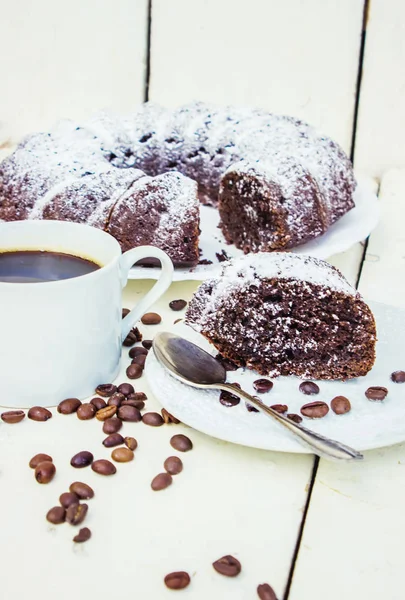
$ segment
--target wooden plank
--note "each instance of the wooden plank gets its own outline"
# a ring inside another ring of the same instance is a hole
[[[380,177],[383,172],[393,167],[405,167],[405,138],[403,134],[405,126],[405,107],[402,101],[405,89],[405,72],[403,67],[405,60],[405,3],[401,0],[371,0],[368,21],[360,100],[355,152],[355,163],[357,168],[368,174]]]
[[[203,0],[191,2],[187,0],[153,0],[150,98],[164,104],[175,105],[197,99],[222,104],[231,103],[264,107],[274,112],[293,115],[307,120],[338,141],[349,151],[351,142],[363,9],[363,0],[334,0],[327,2],[316,0],[280,2],[276,0],[249,0],[248,7],[232,0]]]
[[[309,597],[313,600],[340,600],[344,598],[375,600],[385,597],[391,600],[402,600],[404,595],[403,584],[403,560],[402,541],[405,535],[405,515],[403,509],[405,498],[405,444],[389,448],[366,452],[364,464],[334,464],[321,460],[314,486],[289,598],[295,600]],[[401,228],[405,217],[405,203],[398,200],[405,195],[405,171],[392,170],[383,178],[380,190],[383,212],[381,221],[370,239],[358,289],[367,298],[405,307],[404,285],[405,237]]]
[[[107,2],[73,0],[63,5],[49,0],[40,0],[34,3],[25,0],[15,3],[9,3],[0,20],[0,71],[2,75],[2,93],[0,97],[0,120],[8,125],[15,138],[34,130],[47,129],[57,119],[63,117],[81,119],[100,109],[111,107],[128,111],[138,102],[143,101],[145,69],[147,18],[147,0]]]

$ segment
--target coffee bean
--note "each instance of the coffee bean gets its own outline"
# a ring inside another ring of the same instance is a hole
[[[173,572],[166,575],[164,579],[165,584],[169,589],[173,590],[177,590],[186,588],[190,583],[190,577],[188,573],[184,571],[180,571],[178,572]]]
[[[141,421],[142,417],[140,411],[136,408],[130,405],[122,405],[118,410],[118,416],[122,421],[137,422]]]
[[[331,403],[331,407],[334,412],[338,415],[341,415],[346,413],[350,411],[351,410],[351,406],[350,402],[346,397],[342,396],[337,396],[332,399]]]
[[[178,311],[182,310],[187,306],[187,302],[185,300],[181,299],[176,299],[178,300],[174,300],[169,303],[169,307],[174,311]]]
[[[112,475],[116,473],[116,468],[113,463],[112,463],[108,460],[104,459],[100,459],[93,462],[91,467],[93,471],[101,475],[107,476]]]
[[[288,407],[287,405],[279,404],[275,404],[270,406],[270,408],[281,414],[285,413],[288,411]]]
[[[29,463],[29,467],[34,469],[42,462],[53,462],[53,461],[52,457],[48,455],[43,453],[39,453],[32,457]]]
[[[93,404],[89,403],[83,403],[78,408],[76,413],[79,420],[88,420],[93,419],[97,412],[96,408]]]
[[[399,370],[400,371],[396,371],[391,374],[391,380],[396,383],[404,383],[405,381],[405,371]]]
[[[63,508],[67,509],[71,504],[75,504],[79,503],[79,498],[77,494],[70,492],[65,492],[60,495],[59,500],[60,503]]]
[[[292,413],[288,413],[290,414],[287,414],[287,418],[288,418],[294,422],[299,424],[300,423],[301,423],[303,419],[302,418],[300,415]]]
[[[301,383],[299,387],[299,391],[306,395],[313,395],[318,394],[320,390],[318,385],[315,383],[311,381],[305,381]]]
[[[191,440],[186,436],[182,434],[176,434],[178,435],[174,435],[170,440],[170,443],[173,448],[181,452],[186,452],[192,449],[193,448],[193,444]]]
[[[88,451],[81,451],[73,456],[70,462],[71,466],[72,466],[76,468],[83,468],[89,466],[93,461],[94,457],[92,453]]]
[[[65,520],[66,513],[65,509],[61,506],[55,506],[49,510],[46,516],[46,518],[50,523],[55,524],[60,524],[64,522]]]
[[[240,398],[233,394],[227,391],[222,390],[220,394],[219,400],[221,404],[227,407],[232,407],[238,405],[240,402]]]
[[[106,406],[105,408],[101,409],[96,412],[96,418],[100,421],[104,421],[114,416],[114,415],[117,411],[117,407],[113,405],[114,406]]]
[[[153,341],[151,340],[144,340],[142,341],[142,345],[145,349],[149,350],[151,347],[152,349]]]
[[[38,483],[45,484],[49,483],[53,478],[56,472],[55,464],[49,461],[45,461],[38,464],[35,469],[35,478]]]
[[[57,408],[57,411],[62,414],[71,414],[77,411],[81,404],[82,404],[80,400],[76,398],[69,398],[60,402]]]
[[[157,313],[151,312],[144,314],[141,319],[141,322],[146,325],[156,325],[160,323],[162,319],[161,320],[161,316]]]
[[[173,475],[180,473],[183,469],[183,464],[180,458],[175,456],[170,456],[165,460],[164,465],[165,470],[170,474]]]
[[[179,424],[181,422],[164,408],[161,411],[162,416],[165,424],[171,424],[171,423],[175,424]]]
[[[256,380],[253,382],[253,386],[256,391],[260,393],[265,393],[270,391],[273,387],[273,382],[267,379],[263,378],[261,379]]]
[[[103,424],[103,428],[102,429],[104,433],[109,434],[113,434],[118,432],[122,427],[122,420],[117,417],[113,417],[105,420]]]
[[[131,350],[129,352],[129,357],[132,359],[140,355],[146,355],[148,354],[148,350],[143,347],[142,347],[136,346],[138,347],[131,348]]]
[[[125,437],[124,440],[125,445],[131,450],[133,451],[137,448],[138,444],[135,438],[131,437]]]
[[[329,406],[325,402],[319,401],[308,403],[302,406],[300,410],[301,414],[309,418],[323,418],[329,411]]]
[[[76,543],[81,543],[85,542],[89,540],[91,536],[91,532],[89,528],[85,527],[85,528],[80,529],[78,535],[74,536],[73,541]]]
[[[142,376],[143,368],[138,364],[130,364],[126,370],[126,374],[129,379],[137,379],[141,377]]]
[[[154,478],[151,483],[151,488],[155,491],[160,491],[166,488],[172,484],[172,476],[168,473],[161,473],[154,477]]]
[[[145,405],[146,404],[142,401],[132,400],[125,400],[122,404],[122,406],[127,405],[132,406],[140,410],[144,409]]]
[[[84,520],[86,516],[88,509],[88,505],[84,503],[82,504],[74,504],[70,505],[66,511],[66,522],[72,525],[77,525],[81,524]]]
[[[123,383],[118,386],[117,391],[121,393],[125,396],[127,396],[135,392],[134,387],[129,383]]]
[[[246,403],[246,407],[249,413],[250,412],[256,412],[256,413],[260,411],[254,406],[248,403]]]
[[[257,593],[260,600],[277,600],[277,598],[274,591],[269,584],[265,583],[264,584],[260,584],[257,588]]]
[[[115,406],[118,408],[125,399],[126,397],[122,394],[119,392],[115,392],[109,399],[107,403],[110,406]]]
[[[221,574],[228,577],[234,577],[238,575],[241,571],[241,565],[239,561],[234,557],[230,555],[227,555],[213,562],[213,566],[216,571]]]
[[[107,403],[102,398],[94,397],[90,402],[96,409],[98,411],[107,406]]]
[[[147,399],[147,395],[143,392],[134,392],[136,393],[129,394],[126,398],[127,400],[146,401]]]
[[[122,308],[122,318],[124,318],[130,313],[130,309],[126,308]]]
[[[163,425],[164,423],[163,417],[158,413],[154,412],[147,412],[149,413],[145,413],[142,417],[143,423],[150,426],[157,427]]]
[[[105,438],[102,443],[104,446],[108,448],[120,445],[120,444],[124,443],[124,438],[118,433],[112,433],[112,434]]]
[[[123,340],[123,345],[127,347],[133,346],[136,343],[141,341],[142,339],[142,335],[139,331],[138,328],[133,328],[128,334],[124,341]]]
[[[134,456],[134,452],[127,447],[118,447],[120,448],[116,448],[112,451],[111,456],[115,462],[128,462],[133,460]]]
[[[143,368],[145,364],[146,359],[146,355],[138,355],[132,360],[132,364],[137,364]]]
[[[14,424],[22,421],[25,417],[25,412],[21,410],[11,410],[9,411],[3,412],[1,415],[1,419],[6,423],[10,424]]]
[[[95,391],[99,396],[105,397],[109,397],[113,395],[116,392],[117,388],[116,386],[110,383],[106,383],[108,384],[102,384],[98,385]]]
[[[80,499],[90,499],[94,497],[94,492],[92,488],[88,485],[86,483],[80,482],[75,482],[70,485],[69,490],[73,493],[77,495]]]
[[[52,417],[52,413],[47,409],[43,407],[36,406],[31,408],[30,408],[28,412],[28,418],[35,421],[43,422],[48,420]]]
[[[385,399],[388,393],[388,392],[387,388],[380,386],[372,386],[367,389],[365,393],[366,397],[370,400],[375,401],[381,401]]]
[[[181,318],[179,318],[177,319],[172,323],[175,324],[176,324],[184,320]]]
[[[229,359],[226,358],[219,354],[218,353],[216,357],[215,357],[218,362],[220,362],[226,371],[234,371],[238,369],[239,367]]]

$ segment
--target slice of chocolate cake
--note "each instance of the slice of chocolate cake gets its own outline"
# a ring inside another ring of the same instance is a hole
[[[375,358],[376,329],[373,314],[358,292],[348,283],[339,271],[324,261],[304,255],[277,253],[257,253],[224,264],[221,276],[204,282],[197,291],[190,304],[186,314],[186,323],[206,337],[224,357],[241,366],[245,366],[263,375],[294,375],[319,379],[347,379],[365,375],[372,368]]]

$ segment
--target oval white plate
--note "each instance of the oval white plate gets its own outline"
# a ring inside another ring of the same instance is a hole
[[[346,250],[356,243],[364,240],[376,226],[379,218],[379,202],[374,191],[375,183],[370,178],[358,178],[358,186],[354,194],[354,198],[356,206],[331,227],[325,234],[293,250],[295,253],[311,255],[323,259]],[[243,252],[235,247],[226,243],[218,226],[219,216],[217,209],[201,205],[201,223],[200,248],[202,252],[201,258],[211,260],[213,264],[205,265],[198,265],[193,268],[187,268],[175,269],[173,281],[181,281],[194,280],[201,281],[216,275],[221,270],[221,264],[216,257],[216,253],[221,253],[224,249],[230,258],[241,256]],[[153,268],[133,267],[129,274],[129,279],[158,279],[158,270]]]
[[[405,384],[394,384],[389,377],[394,370],[405,370],[405,354],[403,344],[405,333],[405,311],[377,303],[369,303],[376,318],[378,331],[377,360],[371,372],[366,376],[346,382],[319,381],[320,393],[315,396],[306,396],[297,390],[301,380],[295,377],[281,377],[273,379],[274,387],[269,393],[259,395],[254,390],[251,383],[261,376],[251,371],[241,369],[228,373],[228,381],[237,382],[247,391],[260,397],[263,402],[269,405],[278,403],[287,404],[290,412],[299,414],[301,405],[317,399],[329,403],[334,396],[343,395],[350,399],[353,409],[345,415],[336,415],[330,410],[326,417],[316,420],[304,418],[303,424],[313,430],[349,445],[359,450],[366,450],[395,444],[405,440]],[[231,442],[257,448],[284,452],[309,453],[308,449],[300,445],[293,435],[261,413],[248,412],[243,401],[234,407],[226,407],[219,403],[219,392],[201,390],[184,385],[169,375],[150,351],[146,363],[145,373],[153,393],[161,404],[184,423],[208,435]],[[178,334],[196,343],[214,355],[216,351],[203,337],[184,324],[180,323],[171,329]],[[371,402],[364,395],[365,390],[372,385],[385,386],[389,393],[383,402]]]

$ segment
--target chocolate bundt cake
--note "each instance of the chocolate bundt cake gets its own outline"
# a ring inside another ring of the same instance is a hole
[[[350,162],[338,145],[301,121],[289,117],[273,115],[263,111],[230,107],[218,108],[202,103],[194,103],[172,111],[147,102],[133,114],[125,117],[102,113],[80,126],[70,122],[62,122],[50,133],[35,134],[24,140],[13,154],[0,164],[0,220],[47,218],[77,220],[105,228],[118,238],[126,250],[131,244],[152,243],[166,248],[176,265],[195,265],[198,261],[198,207],[195,200],[195,189],[186,177],[198,183],[198,196],[201,202],[219,207],[222,230],[227,241],[247,252],[283,250],[297,246],[324,233],[328,227],[353,207],[354,176]],[[169,236],[161,234],[164,227],[169,227]],[[173,171],[178,175],[162,176]],[[160,210],[165,202],[167,210]],[[144,238],[140,226],[145,228]]]
[[[324,261],[303,255],[279,253],[257,253],[224,264],[221,276],[204,282],[193,297],[186,314],[186,323],[206,337],[216,348],[220,354],[238,365],[253,369],[263,375],[294,375],[319,379],[347,379],[365,375],[372,368],[375,358],[376,327],[373,315],[361,296],[344,278],[339,271]]]

